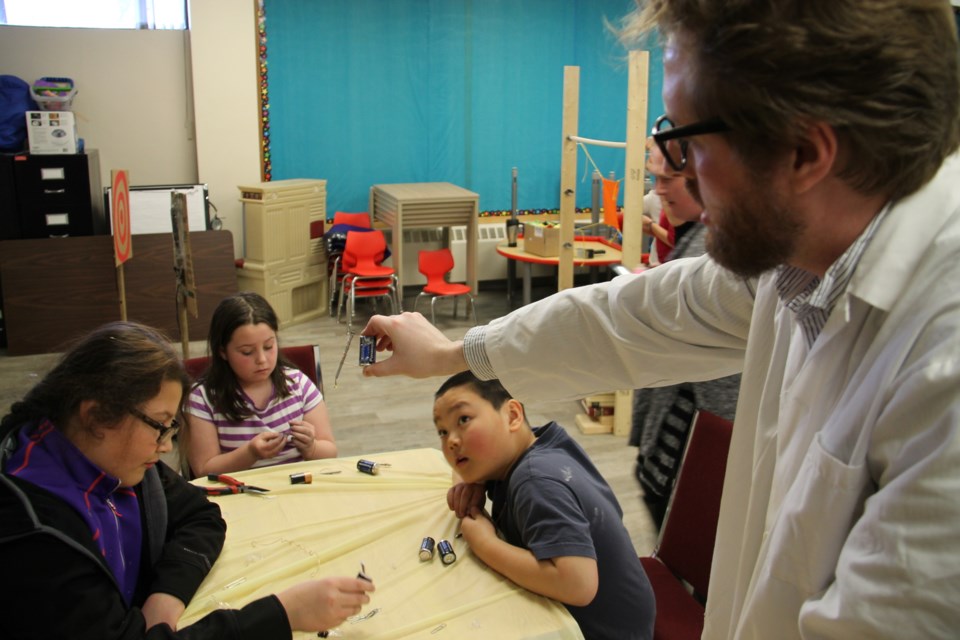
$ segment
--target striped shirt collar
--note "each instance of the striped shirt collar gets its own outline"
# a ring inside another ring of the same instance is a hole
[[[822,279],[806,270],[787,265],[778,268],[775,283],[780,298],[789,309],[794,312],[805,338],[807,347],[811,347],[825,325],[830,314],[847,288],[861,258],[890,209],[889,203],[875,216],[864,230],[845,252],[829,267]]]

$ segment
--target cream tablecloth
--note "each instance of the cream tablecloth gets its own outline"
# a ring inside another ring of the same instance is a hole
[[[356,470],[357,457],[297,463],[229,474],[249,484],[270,489],[269,499],[249,494],[215,497],[229,526],[223,553],[185,612],[181,624],[186,625],[218,607],[237,607],[306,579],[339,575],[356,576],[362,562],[377,588],[361,616],[331,632],[331,637],[366,639],[428,638],[434,640],[474,638],[562,640],[583,638],[575,621],[561,604],[523,590],[485,566],[469,550],[462,538],[455,538],[459,522],[446,505],[446,493],[451,483],[450,470],[438,449],[421,449],[366,455],[360,457],[389,465],[377,475],[367,475]],[[424,536],[450,540],[458,557],[452,565],[443,565],[437,553],[431,561],[421,561],[417,551]],[[313,484],[290,484],[290,473],[313,472]],[[317,634],[295,633],[294,638],[315,638]]]

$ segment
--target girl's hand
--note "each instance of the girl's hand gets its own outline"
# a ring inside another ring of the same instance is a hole
[[[253,455],[257,460],[270,458],[274,457],[280,453],[286,443],[286,435],[271,431],[263,431],[249,441],[247,446]]]
[[[173,631],[177,630],[179,620],[185,609],[185,604],[177,598],[169,594],[156,592],[147,597],[141,609],[145,622],[146,630],[160,623],[167,623]]]
[[[307,581],[298,584],[276,595],[287,613],[291,629],[297,631],[309,631],[328,630],[338,626],[348,617],[359,614],[363,606],[371,600],[366,593],[374,590],[373,583],[362,579],[343,577]]]
[[[305,459],[313,448],[316,438],[316,429],[311,423],[301,420],[294,420],[289,423],[290,427],[289,433],[292,437],[291,443],[301,454]]]
[[[652,228],[653,220],[648,216],[644,214],[642,217],[642,233],[645,235],[652,235]]]

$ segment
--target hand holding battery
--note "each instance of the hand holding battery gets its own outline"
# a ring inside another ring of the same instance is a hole
[[[376,377],[401,374],[416,378],[421,378],[458,373],[468,368],[462,352],[462,344],[451,340],[419,313],[406,312],[398,315],[386,316],[374,315],[363,330],[362,335],[375,337],[377,351],[389,350],[393,352],[391,357],[364,368],[363,375]]]
[[[291,629],[303,631],[315,631],[319,629],[331,629],[340,625],[349,617],[360,613],[363,605],[370,602],[370,597],[366,594],[375,590],[373,582],[367,579],[348,577],[335,577],[318,580],[310,580],[296,585],[276,595],[287,613]]]

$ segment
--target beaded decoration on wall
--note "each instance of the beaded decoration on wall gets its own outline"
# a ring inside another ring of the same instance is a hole
[[[266,23],[265,0],[256,0],[258,56],[258,100],[260,111],[261,159],[261,180],[269,183],[272,175],[272,167],[270,153],[270,133],[268,72],[267,61],[267,40]]]

